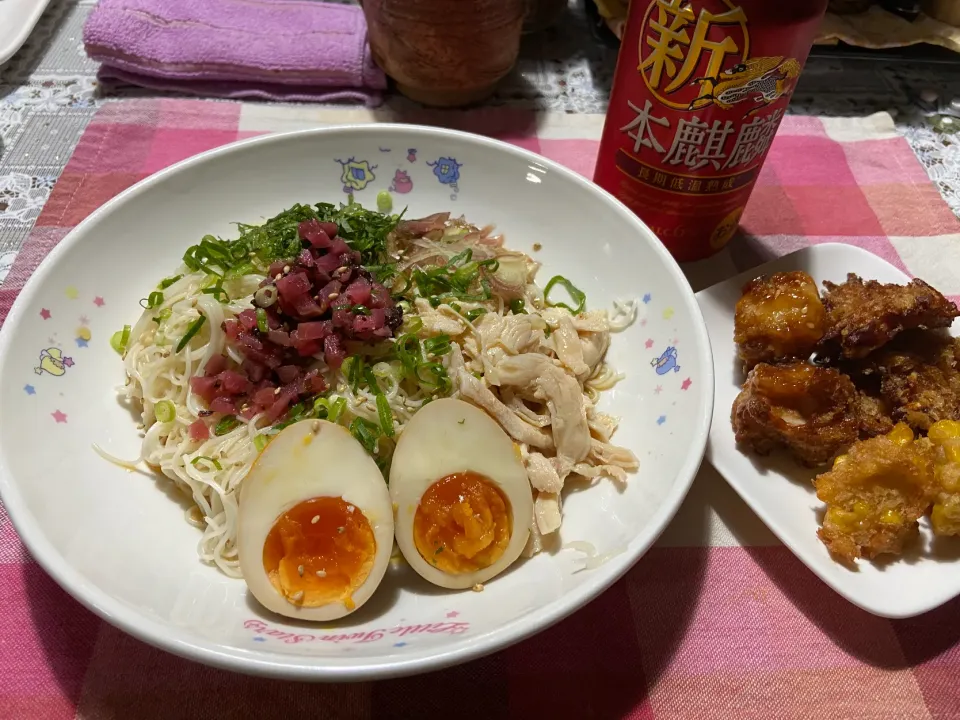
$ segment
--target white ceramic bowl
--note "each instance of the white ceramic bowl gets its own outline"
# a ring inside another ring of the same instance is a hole
[[[230,669],[288,678],[338,680],[384,677],[436,669],[504,647],[554,623],[602,592],[636,562],[675,514],[701,462],[712,412],[714,382],[708,338],[698,305],[678,267],[644,225],[612,197],[573,172],[536,155],[490,139],[429,127],[379,125],[332,128],[258,138],[202,154],[153,176],[108,203],[76,228],[41,265],[18,299],[0,335],[0,494],[17,529],[37,561],[72,595],[113,624],[150,643],[183,656]],[[137,457],[140,439],[129,411],[118,402],[115,389],[123,380],[121,361],[107,343],[112,332],[139,316],[138,300],[177,266],[184,250],[208,232],[231,238],[233,221],[255,222],[295,203],[344,200],[344,184],[352,185],[358,201],[374,207],[377,192],[394,186],[396,204],[407,204],[409,218],[449,209],[479,224],[493,223],[506,234],[508,245],[534,254],[544,265],[541,281],[562,273],[586,291],[590,308],[609,307],[615,299],[640,298],[640,316],[634,326],[614,339],[609,358],[627,378],[604,398],[602,408],[624,418],[614,441],[636,452],[642,467],[622,493],[608,479],[566,498],[562,540],[590,542],[608,562],[586,571],[580,551],[568,550],[522,562],[477,593],[444,591],[425,583],[406,566],[392,568],[372,601],[342,621],[322,626],[298,625],[264,611],[247,593],[245,584],[197,561],[198,531],[183,521],[183,508],[165,480],[146,473],[131,474],[102,460],[90,447],[96,442],[117,456]],[[43,369],[51,348],[60,352],[64,368]]]

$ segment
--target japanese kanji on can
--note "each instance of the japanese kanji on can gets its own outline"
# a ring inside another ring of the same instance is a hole
[[[706,258],[723,248],[734,235],[804,65],[828,0],[634,0],[624,35],[594,178],[640,216],[680,262]]]

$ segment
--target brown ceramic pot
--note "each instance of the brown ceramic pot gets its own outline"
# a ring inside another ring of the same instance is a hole
[[[363,0],[362,4],[368,25],[370,42],[375,60],[396,83],[403,94],[424,104],[438,106],[456,106],[479,102],[492,94],[498,82],[512,69],[518,54],[526,0]]]

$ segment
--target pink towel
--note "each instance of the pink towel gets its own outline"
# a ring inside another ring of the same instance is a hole
[[[103,63],[99,75],[104,82],[118,81],[144,87],[220,97],[256,97],[280,100],[325,101],[355,99],[375,104],[386,85],[385,76],[372,60],[363,13],[359,7],[300,0],[101,0],[84,27],[84,44],[89,57]]]

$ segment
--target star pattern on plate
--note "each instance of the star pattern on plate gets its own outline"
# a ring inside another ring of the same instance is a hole
[[[65,289],[65,294],[68,299],[72,300],[76,300],[79,296],[79,292],[76,287],[70,286]]]
[[[64,357],[63,360],[63,364],[67,367],[71,367],[75,364],[74,360],[70,357]]]
[[[87,348],[88,346],[88,341],[85,339],[81,337],[77,337],[75,340],[78,347],[83,348]]]
[[[648,293],[643,296],[642,300],[644,304],[648,304],[650,303],[652,299],[652,294]]]
[[[267,640],[263,637],[258,636],[253,638],[253,640],[256,642],[264,642]]]
[[[646,350],[647,349],[653,348],[654,342],[652,339],[648,339],[645,343]]]
[[[663,312],[663,318],[668,320],[672,318],[674,314],[674,312],[673,308],[666,308]]]
[[[455,618],[459,616],[459,612],[455,611],[451,611],[446,614],[447,619],[448,618]]]
[[[47,320],[51,318],[51,312],[46,308],[42,308],[39,314],[45,320]]]
[[[402,641],[400,642],[398,642],[393,645],[395,647],[403,647],[407,645],[407,643]]]
[[[105,303],[104,299],[100,296],[96,296],[93,301],[94,304],[99,307],[104,307]]]
[[[689,389],[692,384],[692,380],[690,378],[686,378],[681,385],[681,389],[685,391]]]
[[[661,415],[656,421],[659,426],[661,426],[666,423],[667,418],[665,415]]]
[[[31,396],[36,394],[36,390],[35,389],[32,385],[28,384],[23,388],[26,393],[26,394],[31,395]]]
[[[67,423],[67,415],[59,410],[54,411],[51,415],[57,423]]]
[[[659,385],[655,387],[654,392],[657,395],[661,394],[663,390],[662,386]]]
[[[81,315],[79,319],[80,324],[85,326],[89,324],[89,318],[85,315]]]

